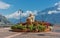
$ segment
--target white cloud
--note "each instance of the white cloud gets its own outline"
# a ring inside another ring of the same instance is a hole
[[[59,5],[60,7],[60,1],[54,4],[56,5],[54,6]]]
[[[48,14],[53,14],[51,13],[57,14],[55,13],[60,13],[60,5],[60,1],[56,3],[55,2],[55,6],[57,6],[57,9],[56,10],[48,11]],[[57,11],[58,9],[59,11]]]
[[[60,11],[52,10],[54,11],[48,11],[48,14],[52,14],[55,13],[53,14],[60,13]]]
[[[0,9],[8,9],[10,6],[11,5],[4,2],[0,1]]]
[[[17,12],[19,11],[17,11],[9,15],[4,16],[7,18],[11,18],[20,19],[17,17],[21,14]]]
[[[60,10],[60,8],[56,8],[59,10]]]
[[[30,15],[28,14],[32,14],[37,15],[37,11],[31,12],[33,11],[27,11],[21,15],[26,17]]]
[[[55,2],[55,6],[58,6],[57,9],[60,10],[60,1],[56,3]]]
[[[13,13],[5,16],[7,18],[12,18],[19,19],[20,15],[21,17],[25,17],[29,16],[30,12],[31,13],[35,15],[37,15],[37,11],[31,12],[33,11],[27,11],[23,13],[20,11],[19,14],[17,10],[16,12]]]

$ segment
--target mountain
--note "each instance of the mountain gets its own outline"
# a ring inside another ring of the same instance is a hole
[[[60,24],[60,2],[57,3],[52,7],[47,8],[41,11],[37,11],[36,20],[40,21],[44,21],[56,24]],[[12,22],[15,23],[19,23],[21,19],[22,22],[25,22],[26,21],[26,17],[24,17],[20,19],[16,19],[12,18],[14,19],[8,19]],[[24,14],[27,15],[29,13],[25,14],[27,13],[23,13],[24,16]],[[30,10],[30,12],[31,12],[31,11]],[[15,15],[16,15],[16,14],[15,13]],[[17,13],[17,15],[18,15],[18,14]],[[13,16],[13,15],[12,14],[12,16]]]
[[[39,12],[38,11],[38,16],[35,17],[39,17],[36,19],[41,20],[43,20],[51,23],[60,24],[60,2],[57,3],[57,4],[52,7],[47,8]],[[42,12],[42,16],[41,14]]]
[[[0,25],[6,24],[10,24],[10,23],[4,15],[3,17],[0,13]]]
[[[20,19],[14,19],[16,18],[9,19],[10,22],[14,24],[21,22],[25,22],[26,21],[26,17],[24,17]]]

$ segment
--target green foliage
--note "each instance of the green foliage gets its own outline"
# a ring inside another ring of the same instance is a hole
[[[27,28],[27,26],[25,24],[23,27],[23,30],[26,30]]]
[[[11,29],[16,29],[25,30],[26,29],[26,25],[23,26],[22,24],[18,25],[11,26]]]
[[[33,26],[33,30],[36,30],[37,28],[37,26]]]
[[[19,24],[21,25],[15,25],[10,28],[13,29],[17,29],[24,30],[29,29],[31,31],[44,31],[46,27],[43,25],[37,24],[39,25],[35,25],[31,24],[33,25],[27,25],[29,26],[25,25]],[[27,29],[27,27],[28,27],[28,28]]]
[[[11,26],[11,29],[17,29],[17,26]]]
[[[33,31],[33,27],[34,29],[33,25],[29,25],[28,28],[31,30],[29,31]]]
[[[17,29],[25,30],[26,29],[26,25],[23,26],[22,24],[18,25],[17,24]]]
[[[44,31],[45,30],[45,26],[41,25],[37,25],[39,26],[37,27],[39,31]]]
[[[23,27],[22,25],[21,25],[17,25],[17,29],[21,29],[22,31]]]

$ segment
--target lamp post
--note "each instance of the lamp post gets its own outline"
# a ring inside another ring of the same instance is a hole
[[[21,17],[23,12],[20,8],[18,11],[18,12],[20,16],[20,24],[21,22]]]
[[[43,22],[43,15],[41,15],[41,19]]]

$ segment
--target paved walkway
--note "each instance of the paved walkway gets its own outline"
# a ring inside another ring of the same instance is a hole
[[[58,27],[55,26],[52,31],[54,32],[46,32],[34,33],[29,33],[17,32],[19,33],[15,32],[9,31],[10,28],[0,28],[0,38],[60,38],[60,27],[56,26]]]

